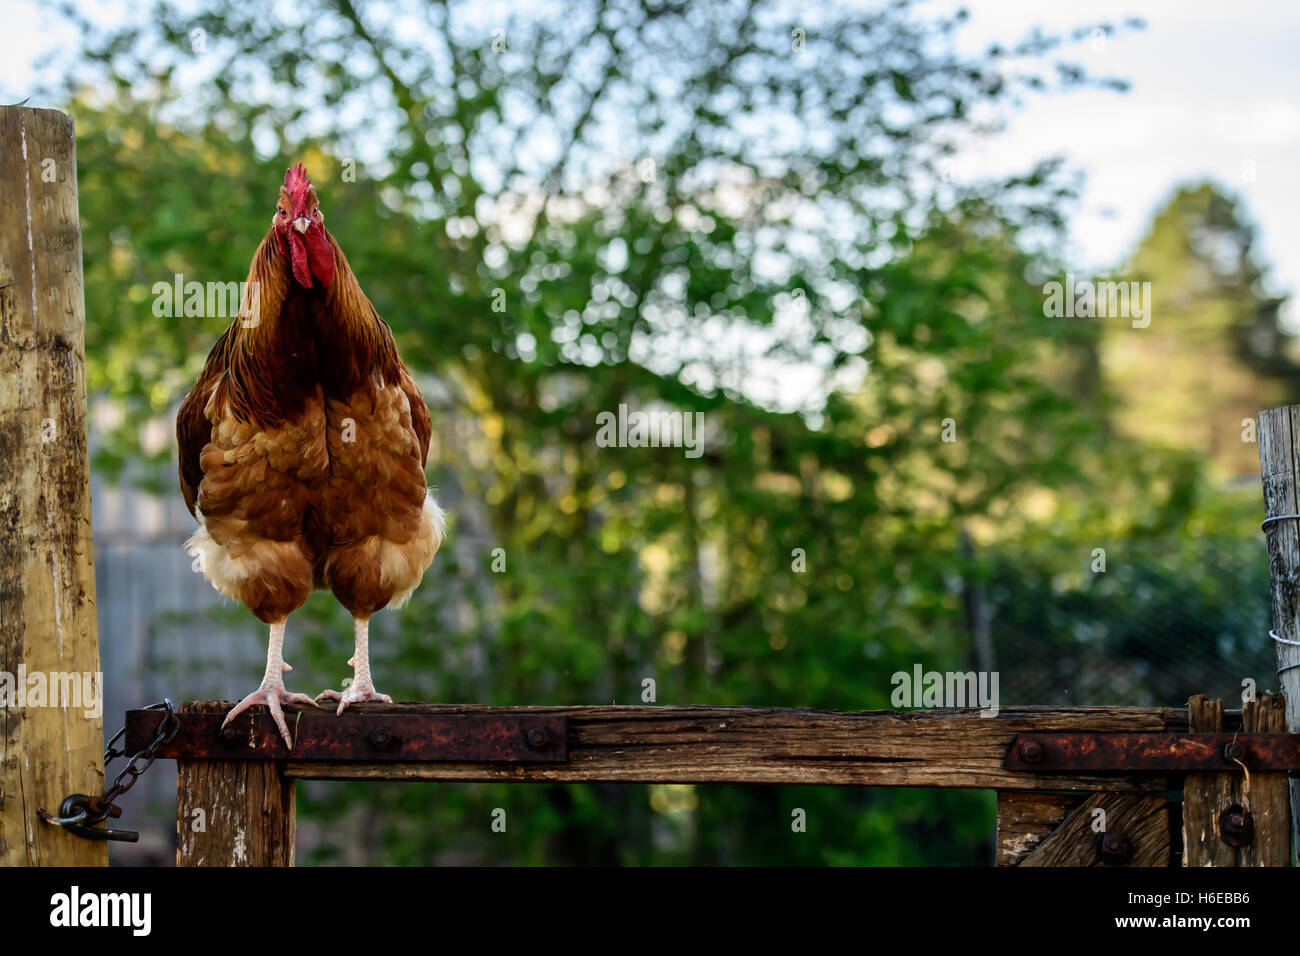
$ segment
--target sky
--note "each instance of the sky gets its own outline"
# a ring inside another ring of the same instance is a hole
[[[1300,293],[1300,52],[1300,4],[1292,0],[1108,0],[1062,3],[1022,0],[979,0],[966,4],[972,20],[957,36],[964,52],[976,52],[993,40],[1015,39],[1034,23],[1049,31],[1066,31],[1087,23],[1138,16],[1148,22],[1144,30],[1122,30],[1096,51],[1088,40],[1077,47],[1076,57],[1092,72],[1126,78],[1133,84],[1128,94],[1092,91],[1040,98],[1013,116],[1004,134],[975,144],[954,160],[956,178],[1016,170],[1035,157],[1062,155],[1087,174],[1085,198],[1071,225],[1072,263],[1079,273],[1120,263],[1138,242],[1155,213],[1179,183],[1210,178],[1243,200],[1247,216],[1259,229],[1256,248],[1259,264],[1268,266],[1272,294]],[[1293,301],[1286,314],[1289,324],[1300,329],[1300,310]],[[951,10],[956,3],[935,3],[932,9]]]
[[[1258,226],[1257,257],[1268,270],[1270,293],[1300,292],[1300,37],[1300,3],[1290,0],[1097,0],[1056,4],[1040,0],[976,0],[964,4],[972,18],[956,37],[963,52],[977,53],[993,41],[1012,43],[1037,24],[1049,32],[1066,32],[1085,23],[1140,17],[1148,23],[1144,30],[1123,29],[1097,49],[1087,40],[1071,50],[1092,72],[1130,79],[1133,88],[1126,94],[1092,90],[1032,99],[996,137],[974,141],[954,159],[953,173],[959,179],[1023,170],[1042,157],[1060,155],[1087,175],[1084,199],[1072,223],[1070,268],[1081,274],[1121,263],[1177,184],[1210,178],[1242,199],[1247,216]],[[21,101],[37,76],[33,63],[42,52],[72,43],[72,31],[33,0],[0,0],[0,18],[20,40],[0,62],[0,103]],[[936,0],[921,7],[942,14],[959,6],[950,0]],[[1288,324],[1300,330],[1300,303],[1292,303],[1286,313]],[[118,4],[87,0],[90,9],[113,10]]]

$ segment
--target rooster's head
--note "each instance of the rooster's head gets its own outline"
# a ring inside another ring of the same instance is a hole
[[[308,178],[303,165],[299,163],[287,170],[277,203],[272,226],[278,240],[281,253],[290,260],[294,277],[305,289],[314,287],[313,277],[327,288],[334,279],[335,262],[331,245],[326,235],[315,189]]]

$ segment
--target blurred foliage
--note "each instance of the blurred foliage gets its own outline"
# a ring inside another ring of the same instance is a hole
[[[1030,704],[1077,705],[1117,704],[1179,706],[1195,693],[1223,698],[1230,708],[1239,706],[1246,679],[1256,691],[1277,690],[1275,650],[1266,636],[1271,625],[1269,571],[1261,536],[1215,536],[1095,542],[1052,542],[1051,548],[997,552],[986,590],[995,623],[1003,705]]]
[[[1107,327],[1101,358],[1114,390],[1125,398],[1115,420],[1118,427],[1148,443],[1191,450],[1225,476],[1257,473],[1257,446],[1244,439],[1259,410],[1293,402],[1300,390],[1297,340],[1278,322],[1282,300],[1267,294],[1252,225],[1241,205],[1224,190],[1206,182],[1178,187],[1152,220],[1152,225],[1123,270],[1126,276],[1151,283],[1153,310],[1152,327],[1132,335],[1119,323]],[[1188,416],[1188,407],[1201,408],[1202,414]]]
[[[971,652],[961,593],[970,576],[996,577],[987,551],[1052,529],[1105,537],[1187,529],[1202,490],[1198,471],[1173,451],[1149,454],[1105,425],[1114,399],[1097,373],[1098,324],[1044,318],[1041,282],[1054,273],[1075,179],[1052,160],[1005,180],[955,184],[944,168],[961,141],[991,130],[1024,97],[1101,83],[1061,57],[1064,41],[1037,34],[964,58],[948,42],[963,20],[921,17],[904,1],[873,8],[616,0],[509,7],[495,15],[471,3],[308,1],[291,5],[202,0],[184,10],[156,4],[131,24],[104,32],[69,3],[62,12],[84,28],[82,49],[58,64],[78,126],[91,396],[119,416],[97,468],[172,485],[169,472],[134,467],[168,460],[170,442],[140,440],[142,424],[175,407],[226,320],[153,316],[155,282],[239,280],[269,220],[284,166],[302,159],[317,184],[330,228],[426,389],[436,424],[430,478],[457,500],[452,538],[407,611],[376,620],[376,680],[394,698],[507,704],[640,703],[644,678],[657,681],[657,703],[740,704],[845,709],[886,708],[895,670],[963,668]],[[312,861],[411,863],[971,863],[990,861],[991,794],[834,788],[430,785],[306,785],[299,804]],[[596,446],[596,415],[624,404],[704,413],[705,453]],[[289,626],[296,681],[341,676],[351,634],[341,608],[317,594]],[[957,549],[962,526],[981,543],[970,560]],[[508,834],[490,832],[492,808],[508,809]],[[790,833],[792,808],[808,810],[808,834]]]

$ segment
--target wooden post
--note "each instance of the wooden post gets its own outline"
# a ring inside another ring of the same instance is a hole
[[[283,764],[275,761],[205,760],[179,760],[177,784],[177,866],[294,866],[295,854],[296,818],[296,781],[285,777]]]
[[[0,107],[0,374],[0,794],[0,865],[107,865],[107,845],[82,839],[39,821],[38,808],[55,813],[68,793],[103,793],[102,677],[99,672],[87,448],[83,285],[73,120],[54,110]]]
[[[266,760],[177,760],[177,866],[294,866],[295,856],[296,820],[296,781],[286,776],[283,762]],[[202,712],[202,704],[183,703],[178,710],[181,714]]]
[[[1290,832],[1286,774],[1282,772],[1248,772],[1244,766],[1238,771],[1188,773],[1184,787],[1183,826],[1184,866],[1288,866],[1290,862]],[[1269,733],[1286,732],[1283,699],[1266,693],[1243,705],[1241,730],[1246,733]],[[1225,730],[1223,701],[1198,695],[1189,700],[1189,722],[1192,733],[1219,733]],[[1235,808],[1249,813],[1252,822],[1248,839],[1242,840],[1240,826],[1233,832],[1234,821],[1228,819],[1226,833],[1224,812]]]
[[[1274,633],[1281,639],[1275,643],[1279,686],[1286,699],[1286,725],[1291,733],[1300,732],[1300,642],[1300,611],[1296,583],[1300,574],[1300,519],[1287,519],[1269,522],[1265,530],[1270,571]],[[1258,421],[1258,438],[1265,517],[1300,514],[1297,450],[1300,446],[1300,406],[1284,406],[1259,412]],[[1290,787],[1293,853],[1300,842],[1300,780],[1291,780]]]

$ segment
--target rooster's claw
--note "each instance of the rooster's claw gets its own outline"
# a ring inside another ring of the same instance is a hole
[[[259,704],[267,707],[288,748],[293,749],[293,740],[288,730],[281,705],[287,703],[307,704],[313,707],[318,706],[314,700],[306,694],[289,692],[282,686],[263,686],[247,696],[234,707],[226,716],[222,725],[223,729],[238,715],[252,706]]]
[[[316,700],[336,700],[340,703],[335,714],[340,716],[349,704],[370,701],[392,703],[392,699],[389,695],[378,693],[372,685],[359,685],[355,683],[346,690],[342,691],[327,689],[317,696]]]

